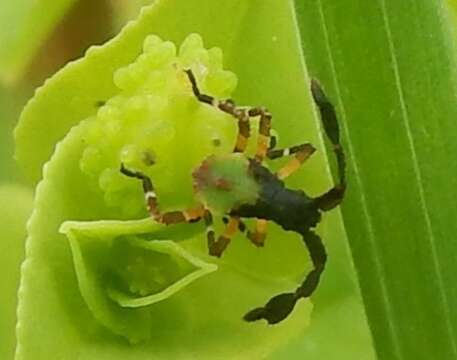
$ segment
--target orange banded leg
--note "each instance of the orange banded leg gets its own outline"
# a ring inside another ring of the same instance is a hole
[[[224,218],[224,222],[226,226],[223,234],[218,237],[217,242],[215,239],[215,234],[212,225],[212,218],[211,213],[207,210],[205,210],[204,218],[207,229],[207,234],[209,253],[210,255],[220,257],[230,242],[233,236],[240,227],[240,221],[238,217]]]
[[[237,139],[234,147],[233,152],[244,152],[247,146],[250,135],[250,127],[248,110],[236,106],[235,102],[230,99],[222,100],[218,100],[211,96],[206,94],[202,94],[199,89],[196,79],[191,69],[185,70],[191,84],[194,95],[199,101],[213,106],[231,115],[237,119],[238,131]]]
[[[231,216],[225,228],[223,233],[219,236],[217,240],[210,249],[210,255],[220,257],[227,247],[239,227],[239,218]]]
[[[263,219],[257,219],[255,226],[255,230],[253,231],[248,230],[244,222],[241,220],[238,221],[238,229],[241,233],[245,234],[248,239],[255,245],[259,247],[263,247],[266,236],[267,229],[267,225],[268,221]],[[224,224],[228,224],[229,221],[228,218],[223,218]]]
[[[277,175],[279,179],[284,179],[289,176],[294,172],[315,152],[315,148],[309,143],[298,145],[283,149],[269,150],[267,153],[267,157],[270,159],[274,159],[279,158],[285,156],[294,155],[293,159],[291,160],[279,170],[278,169]]]
[[[238,229],[242,234],[246,233],[247,229],[246,224],[240,219],[239,218],[238,225]],[[229,221],[229,217],[228,216],[224,216],[222,219],[223,223],[226,225],[227,225]]]
[[[270,144],[270,133],[272,116],[267,109],[260,107],[247,108],[241,107],[237,107],[234,101],[229,99],[219,101],[213,97],[209,95],[201,93],[198,87],[196,79],[191,70],[189,69],[185,71],[191,83],[193,92],[196,97],[199,101],[213,106],[235,117],[238,121],[238,135],[233,152],[244,152],[247,146],[247,143],[250,136],[250,117],[255,117],[260,116],[259,127],[259,133],[255,158],[257,161],[262,162],[266,155]]]
[[[249,109],[248,114],[251,117],[261,116],[260,117],[258,135],[257,148],[255,158],[257,161],[262,162],[264,159],[270,146],[270,135],[272,115],[268,110],[262,107],[257,107]]]
[[[190,208],[185,210],[175,211],[166,212],[162,214],[159,214],[157,221],[164,224],[168,225],[181,223],[185,222],[190,223],[198,221],[201,219],[204,213],[204,210],[202,206],[196,206],[198,207]]]
[[[245,151],[247,147],[249,138],[250,136],[250,120],[246,111],[242,110],[240,112],[240,116],[238,119],[238,133],[235,145],[233,151],[234,152],[239,152],[241,153]]]
[[[138,179],[142,181],[143,189],[145,196],[145,200],[148,211],[153,219],[159,222],[168,225],[177,223],[198,221],[203,215],[203,208],[200,206],[182,211],[172,211],[161,214],[158,205],[157,196],[154,190],[153,183],[149,177],[141,172],[128,169],[122,164],[120,169],[121,173],[129,177]]]
[[[213,226],[213,220],[211,212],[207,209],[205,209],[203,214],[203,218],[205,223],[206,229],[206,234],[208,247],[210,255],[212,255],[211,250],[216,242],[215,238],[215,234]]]
[[[256,222],[254,231],[248,231],[247,236],[250,241],[255,245],[259,247],[263,247],[265,241],[268,221],[264,219],[257,219]]]
[[[200,93],[195,76],[190,69],[185,70],[191,84],[193,93],[199,101],[213,106],[231,115],[238,120],[238,136],[234,147],[233,152],[244,152],[247,146],[250,135],[250,117],[255,117],[260,116],[259,127],[259,133],[256,153],[255,157],[257,161],[262,162],[266,155],[270,144],[270,137],[271,121],[272,117],[268,110],[262,107],[247,108],[241,107],[237,107],[234,101],[230,99],[222,100],[220,101],[209,95]]]

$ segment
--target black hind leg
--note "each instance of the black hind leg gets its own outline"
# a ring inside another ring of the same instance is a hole
[[[339,205],[343,199],[346,188],[346,180],[345,175],[346,168],[345,155],[341,146],[338,122],[334,107],[328,99],[318,81],[313,79],[311,82],[311,90],[313,98],[318,108],[325,132],[331,143],[337,160],[339,182],[331,189],[315,199],[318,208],[324,211],[330,210]]]
[[[325,267],[327,256],[325,249],[320,237],[312,231],[303,234],[303,240],[309,251],[314,268],[310,271],[301,285],[293,292],[280,294],[270,299],[265,306],[254,309],[249,312],[244,316],[244,320],[250,322],[264,319],[270,324],[275,324],[285,319],[293,310],[297,301],[301,298],[308,298],[315,290],[319,283],[320,277]]]

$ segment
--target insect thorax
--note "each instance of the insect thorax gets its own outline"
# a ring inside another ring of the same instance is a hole
[[[267,168],[251,160],[250,173],[251,177],[255,180],[258,185],[258,193],[256,202],[252,204],[245,203],[233,208],[231,214],[237,216],[248,218],[259,218],[273,221],[285,229],[303,233],[316,226],[321,219],[321,215],[313,198],[308,196],[303,190],[296,190],[287,188],[281,180]]]
[[[206,158],[193,173],[193,183],[195,194],[203,204],[216,213],[223,214],[228,212],[233,208],[241,204],[252,204],[256,202],[259,190],[259,186],[249,172],[249,161],[243,154],[237,153],[222,155],[212,155]]]

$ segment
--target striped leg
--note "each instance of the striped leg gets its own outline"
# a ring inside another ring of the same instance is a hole
[[[223,100],[220,101],[211,96],[200,92],[196,79],[193,73],[190,69],[185,70],[192,87],[192,90],[195,96],[199,101],[213,106],[231,115],[238,120],[238,136],[234,147],[233,152],[244,152],[247,146],[248,140],[250,136],[250,127],[248,109],[237,107],[233,100],[229,99]]]
[[[268,221],[263,219],[257,219],[256,221],[255,230],[251,232],[252,231],[248,231],[247,234],[248,239],[255,245],[259,247],[263,247],[265,241]]]
[[[231,216],[229,220],[223,233],[219,236],[217,241],[213,245],[210,249],[210,254],[214,256],[220,257],[230,242],[232,238],[238,229],[239,225],[239,221],[240,221],[238,217]]]
[[[257,219],[254,231],[248,230],[244,222],[241,220],[238,221],[238,229],[241,233],[245,234],[248,239],[255,245],[259,247],[263,247],[266,236],[267,231],[267,227],[268,221],[263,219]],[[224,217],[223,220],[226,225],[229,221],[228,218]]]
[[[218,238],[216,242],[215,238],[215,234],[212,226],[213,222],[212,220],[212,216],[209,210],[205,210],[204,216],[205,224],[207,227],[207,235],[209,254],[213,256],[220,257],[221,256],[239,227],[240,222],[239,218],[231,216],[229,219],[225,219],[226,227],[222,235],[221,234]]]
[[[127,176],[141,180],[143,185],[143,189],[145,196],[146,205],[149,213],[156,221],[167,225],[185,222],[194,222],[200,220],[203,215],[203,207],[200,206],[182,211],[174,211],[163,213],[160,212],[158,205],[157,196],[154,190],[153,184],[150,178],[146,175],[140,172],[127,169],[122,163],[120,169],[121,173]]]
[[[304,143],[304,144],[293,146],[289,148],[281,149],[274,149],[268,150],[267,155],[268,159],[275,159],[286,156],[293,155],[295,157],[284,166],[278,170],[277,175],[279,179],[284,179],[289,176],[294,172],[315,152],[315,148],[309,143]]]
[[[277,139],[276,136],[272,135],[270,135],[270,143],[268,149],[268,151],[272,150],[276,147],[277,143]]]
[[[205,223],[206,229],[206,233],[208,248],[211,256],[211,250],[214,245],[215,241],[216,242],[215,238],[215,234],[213,226],[213,220],[211,212],[207,209],[204,210],[203,218]]]
[[[180,211],[172,211],[161,214],[158,221],[164,224],[168,225],[181,223],[185,222],[190,223],[199,221],[203,217],[204,213],[204,209],[201,205],[196,207]]]
[[[270,145],[270,135],[272,115],[268,111],[268,110],[262,107],[258,107],[249,109],[248,113],[250,117],[260,116],[257,147],[255,158],[258,162],[262,162],[267,154],[268,149]]]
[[[311,90],[313,98],[318,108],[325,132],[333,147],[337,162],[339,182],[335,186],[325,193],[315,199],[317,205],[321,210],[328,211],[339,205],[343,199],[346,188],[346,175],[345,177],[346,165],[345,156],[340,141],[339,128],[336,113],[334,107],[328,99],[318,81],[313,79],[311,82]]]
[[[247,147],[250,134],[250,120],[248,115],[245,110],[240,110],[238,114],[234,115],[238,120],[237,124],[238,128],[238,133],[236,142],[234,147],[233,152],[239,152],[241,153],[245,151]]]
[[[260,116],[259,127],[259,134],[256,153],[255,157],[257,161],[261,162],[266,155],[270,143],[271,115],[268,110],[262,107],[247,108],[241,107],[237,107],[234,101],[230,99],[222,100],[220,101],[209,95],[200,93],[196,79],[191,70],[185,70],[191,83],[193,92],[195,96],[199,101],[213,106],[231,115],[238,120],[238,135],[233,152],[244,152],[247,146],[248,140],[250,136],[250,117],[255,117]]]
[[[145,200],[147,209],[150,214],[156,221],[160,221],[160,212],[158,208],[157,196],[155,195],[153,184],[150,178],[146,175],[140,172],[127,169],[122,163],[121,165],[120,172],[126,176],[138,179],[142,181],[143,189],[145,196]]]

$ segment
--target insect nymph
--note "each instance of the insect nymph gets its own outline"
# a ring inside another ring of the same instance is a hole
[[[224,155],[212,155],[206,158],[193,173],[194,192],[199,201],[199,206],[182,211],[160,212],[157,199],[151,179],[142,173],[129,169],[121,164],[121,172],[125,175],[142,180],[148,212],[158,222],[169,225],[184,222],[193,222],[203,220],[205,224],[209,251],[211,255],[220,257],[229,243],[232,236],[239,230],[247,233],[247,237],[257,246],[263,246],[266,234],[267,221],[273,221],[285,230],[300,234],[309,252],[313,265],[302,284],[293,291],[275,296],[269,300],[265,306],[249,311],[243,318],[247,321],[264,319],[271,324],[280,322],[290,314],[299,299],[309,297],[317,287],[327,259],[325,248],[319,236],[313,230],[321,220],[322,212],[329,211],[341,203],[346,189],[345,172],[345,159],[339,138],[339,130],[335,111],[317,81],[312,80],[311,87],[313,98],[319,110],[325,132],[333,146],[338,166],[338,184],[318,197],[311,197],[301,190],[293,190],[286,187],[283,180],[297,170],[316,150],[311,144],[306,143],[283,149],[275,149],[275,139],[270,134],[272,115],[263,107],[238,107],[232,99],[220,100],[200,92],[196,79],[191,70],[185,70],[192,87],[192,91],[197,100],[231,115],[237,121],[238,136],[232,153]],[[245,152],[250,134],[250,120],[259,116],[257,149],[254,157],[247,156]],[[291,155],[291,160],[275,174],[262,164],[265,159],[275,159]],[[213,212],[226,216],[226,227],[223,233],[216,238],[212,225]],[[241,218],[256,218],[254,230],[247,230]]]

